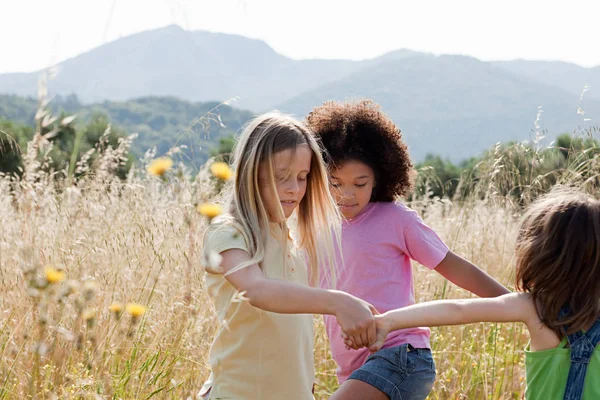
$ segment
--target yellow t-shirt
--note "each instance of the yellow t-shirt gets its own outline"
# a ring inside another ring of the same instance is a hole
[[[246,301],[239,301],[239,293],[222,275],[207,267],[206,287],[221,324],[210,350],[209,361],[213,372],[200,393],[206,393],[210,388],[209,399],[264,400],[302,400],[313,399],[312,386],[314,381],[313,336],[313,319],[311,314],[277,314],[254,307]],[[298,253],[291,237],[276,224],[271,224],[263,261],[259,264],[266,277],[308,285],[308,271],[305,263]],[[220,219],[212,222],[204,237],[204,260],[212,252],[220,253],[230,249],[242,249],[248,251],[247,239],[240,225]]]

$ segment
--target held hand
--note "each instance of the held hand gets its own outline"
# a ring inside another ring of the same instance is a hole
[[[387,320],[385,315],[375,315],[376,329],[376,341],[368,347],[371,353],[375,352],[381,349],[383,346],[391,329],[388,327]]]
[[[388,334],[390,330],[386,323],[385,316],[377,314],[379,315],[375,315],[376,329],[376,341],[368,346],[370,352],[373,353],[381,349],[385,343]],[[347,350],[353,349],[357,350],[361,348],[355,341],[352,337],[342,332],[341,336],[343,339]]]
[[[373,314],[378,314],[376,309],[368,303],[352,295],[345,294],[344,300],[339,306],[335,315],[342,330],[353,342],[358,348],[362,347],[366,347],[375,342],[376,338],[376,331],[375,322]]]
[[[377,351],[381,349],[385,343],[387,336],[391,330],[388,326],[385,316],[377,313],[374,318],[375,318],[376,328],[376,340],[368,346],[370,352],[372,353]],[[347,350],[353,349],[356,350],[360,349],[362,347],[368,347],[366,346],[359,346],[356,342],[353,337],[343,332],[341,335],[344,341]]]

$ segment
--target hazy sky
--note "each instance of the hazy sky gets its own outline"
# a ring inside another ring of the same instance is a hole
[[[600,0],[505,0],[501,1],[481,0],[386,0],[167,0],[1,0],[0,5],[0,72],[23,72],[41,69],[123,36],[176,23],[186,29],[233,33],[264,40],[278,52],[292,58],[335,58],[358,59],[372,58],[394,49],[405,48],[439,54],[465,54],[484,60],[502,60],[520,58],[536,60],[564,60],[588,67],[600,65],[600,25]]]

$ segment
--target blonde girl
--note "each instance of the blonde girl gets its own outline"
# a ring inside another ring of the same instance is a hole
[[[207,399],[271,399],[300,400],[311,399],[314,381],[313,338],[313,313],[335,316],[343,331],[360,343],[372,343],[375,339],[375,327],[370,304],[340,291],[319,289],[309,286],[309,275],[313,284],[318,281],[317,265],[326,264],[334,268],[334,243],[339,236],[340,215],[328,188],[327,174],[318,145],[307,127],[291,117],[276,113],[269,113],[256,118],[246,126],[234,150],[233,165],[235,177],[227,205],[227,212],[213,221],[205,233],[203,251],[205,260],[221,260],[216,269],[206,262],[206,287],[222,324],[211,346],[209,361],[212,373],[199,395]],[[286,221],[294,212],[297,216],[297,242],[292,239]]]

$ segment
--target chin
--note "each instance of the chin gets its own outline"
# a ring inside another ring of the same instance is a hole
[[[365,205],[361,206],[355,207],[348,213],[341,213],[343,214],[345,218],[349,219],[354,218],[361,214],[365,208],[367,206]]]

